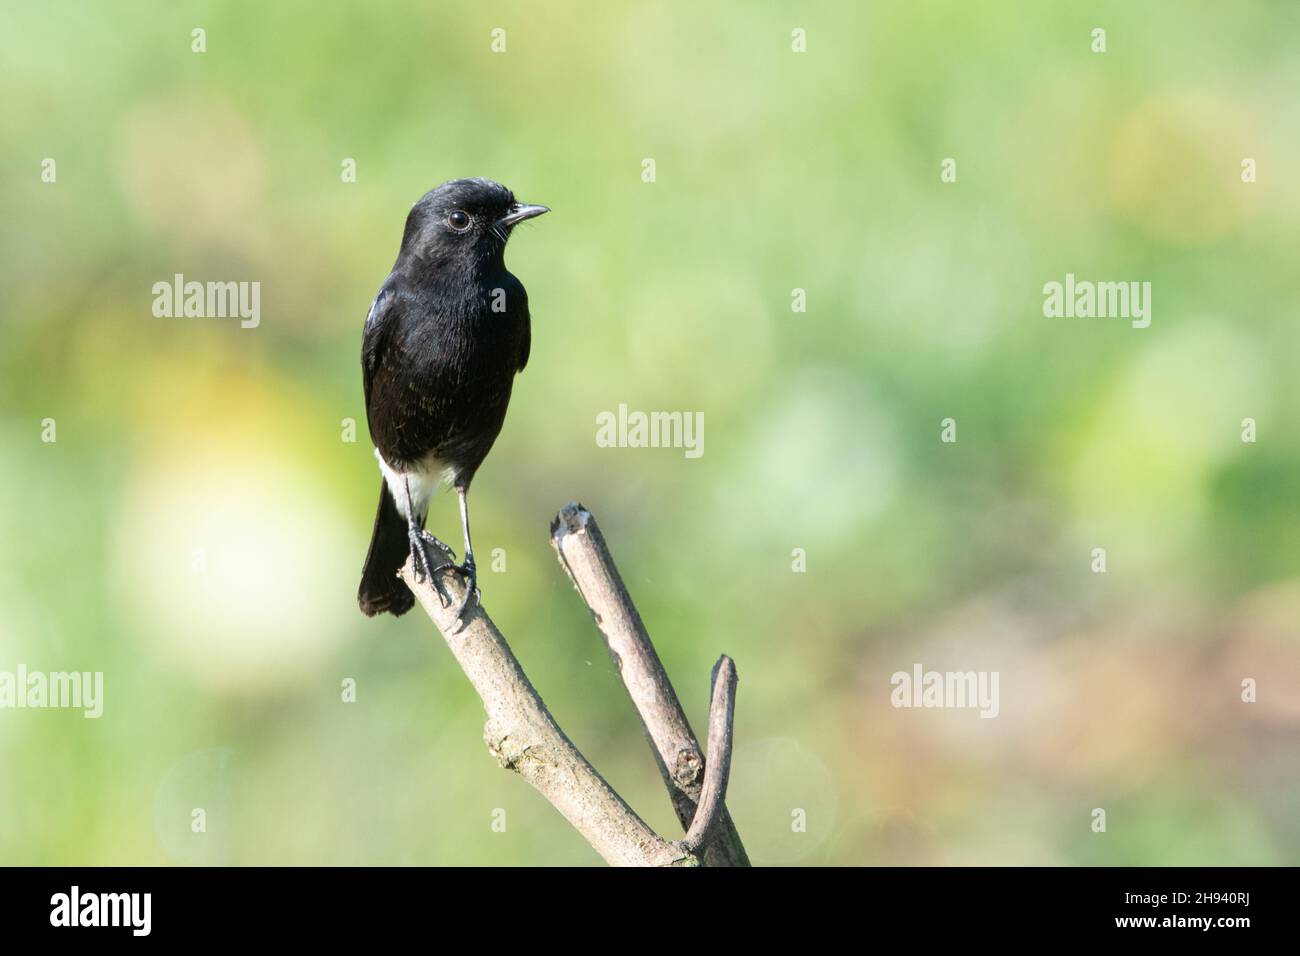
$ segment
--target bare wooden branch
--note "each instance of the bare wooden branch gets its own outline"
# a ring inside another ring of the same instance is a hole
[[[703,786],[705,761],[696,738],[641,619],[625,587],[594,517],[580,504],[570,503],[557,516],[551,527],[552,546],[603,635],[610,654],[637,711],[683,830],[687,831],[696,817]],[[705,864],[713,866],[749,866],[749,859],[724,805],[712,843],[705,848]]]
[[[698,865],[698,858],[657,835],[612,789],[562,732],[522,669],[503,636],[481,608],[471,607],[460,630],[454,614],[464,593],[463,582],[455,572],[442,571],[440,581],[453,600],[445,607],[431,581],[417,582],[410,560],[400,573],[438,629],[483,702],[488,717],[483,734],[489,749],[502,765],[517,772],[538,791],[578,830],[607,862],[616,865],[657,866]]]
[[[725,653],[715,666],[712,677],[712,688],[708,740],[708,753],[702,792],[697,811],[682,843],[683,847],[693,853],[708,845],[712,835],[721,819],[731,764],[734,712],[737,678],[734,662]]]

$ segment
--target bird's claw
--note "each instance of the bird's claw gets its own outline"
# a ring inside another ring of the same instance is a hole
[[[448,561],[454,561],[455,555],[451,548],[426,530],[412,528],[408,534],[415,568],[415,578],[418,584],[427,579],[432,583],[438,594],[443,607],[447,607],[451,602],[451,598],[437,577],[437,573],[448,566],[456,567]],[[428,550],[430,545],[438,549],[443,560],[437,565],[431,560]]]
[[[461,625],[458,631],[464,627],[465,614],[472,600],[477,605],[481,605],[481,592],[477,585],[476,567],[472,556],[467,556],[466,562],[462,566],[451,563],[445,564],[436,570],[452,570],[464,576],[466,580],[466,589],[465,594],[456,612],[456,619]]]

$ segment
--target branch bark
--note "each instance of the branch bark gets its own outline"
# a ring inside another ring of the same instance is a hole
[[[697,816],[705,775],[705,758],[640,616],[627,591],[594,516],[579,503],[570,503],[558,514],[551,527],[551,541],[556,554],[591,613],[638,714],[682,828],[687,832]],[[714,841],[705,848],[705,864],[713,866],[749,866],[749,859],[725,805],[720,805]]]

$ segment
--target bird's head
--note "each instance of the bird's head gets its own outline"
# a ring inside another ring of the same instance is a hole
[[[548,207],[517,202],[510,190],[498,183],[484,179],[459,179],[447,182],[426,193],[412,208],[408,216],[402,244],[402,256],[414,256],[436,266],[455,262],[480,264],[499,259],[514,226],[523,221],[549,212]]]

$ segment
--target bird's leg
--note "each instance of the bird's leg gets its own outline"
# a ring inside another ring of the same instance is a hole
[[[454,559],[454,555],[448,546],[421,527],[415,516],[415,510],[408,477],[404,479],[406,495],[408,526],[408,534],[415,570],[416,581],[420,582],[428,578],[434,586],[444,607],[450,604],[450,598],[434,573],[447,565],[446,561]],[[440,551],[443,561],[440,565],[435,566],[428,552],[428,545],[432,545]]]
[[[463,621],[464,615],[471,601],[480,603],[481,594],[477,584],[476,566],[472,551],[467,502],[467,487],[459,484],[456,488],[459,500],[465,543],[466,558],[463,565],[447,564],[438,569],[446,568],[457,571],[466,578],[466,593],[457,611],[457,620]]]

